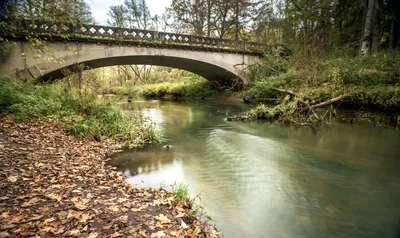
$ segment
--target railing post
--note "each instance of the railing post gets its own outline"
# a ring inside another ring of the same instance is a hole
[[[158,38],[160,42],[164,43],[165,39],[165,37],[164,32],[158,32]]]

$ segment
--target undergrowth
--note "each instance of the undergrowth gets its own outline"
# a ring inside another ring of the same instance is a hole
[[[0,78],[0,114],[12,114],[15,121],[25,121],[33,119],[48,120],[54,120],[65,129],[65,133],[91,139],[100,140],[105,137],[117,140],[139,143],[155,143],[160,142],[161,138],[153,125],[143,122],[144,119],[139,116],[135,117],[128,117],[123,113],[121,109],[104,100],[98,99],[95,97],[86,96],[72,91],[67,91],[60,85],[55,84],[51,85],[36,85],[29,83],[25,83],[7,78]]]
[[[335,108],[339,107],[359,110],[364,109],[370,109],[382,111],[389,115],[391,123],[399,125],[400,93],[400,68],[398,63],[400,59],[400,51],[383,52],[365,57],[344,55],[327,55],[311,56],[304,52],[300,52],[290,57],[286,54],[277,50],[266,53],[261,61],[251,67],[251,83],[248,87],[248,91],[254,101],[273,104],[268,106],[262,104],[241,116],[229,118],[227,120],[247,120],[264,119],[277,122],[311,126],[329,124],[336,115]],[[327,110],[322,107],[330,106]]]
[[[171,96],[175,98],[189,97],[205,97],[213,95],[217,93],[212,87],[211,83],[205,79],[201,78],[196,78],[189,77],[167,82],[155,83],[151,84],[147,84],[131,85],[127,82],[126,86],[116,88],[111,92],[118,94],[126,94],[135,98],[161,98],[165,96]]]
[[[296,91],[309,98],[319,101],[327,100],[334,97],[344,94],[350,94],[343,102],[352,105],[356,108],[368,106],[374,106],[384,110],[394,111],[400,108],[400,68],[398,62],[400,62],[400,51],[392,52],[381,52],[372,56],[362,57],[357,56],[353,57],[345,55],[337,56],[320,56],[316,57],[308,56],[304,56],[300,53],[289,57],[278,52],[271,52],[265,55],[264,59],[252,67],[252,84],[249,88],[253,99],[258,101],[277,100],[281,100],[285,95],[272,89],[277,88]]]

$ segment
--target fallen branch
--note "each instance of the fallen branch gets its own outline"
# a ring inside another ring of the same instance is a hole
[[[323,107],[328,106],[343,99],[347,97],[349,95],[343,95],[336,97],[326,101],[316,104],[310,106],[310,109],[320,108]]]

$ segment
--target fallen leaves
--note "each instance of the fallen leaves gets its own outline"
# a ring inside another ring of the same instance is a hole
[[[201,222],[187,222],[187,211],[181,207],[174,207],[172,194],[156,189],[146,189],[132,187],[125,182],[123,175],[105,164],[104,158],[111,153],[113,149],[107,141],[99,142],[83,141],[71,136],[65,136],[63,130],[58,128],[52,123],[43,124],[38,122],[22,123],[13,123],[0,117],[0,237],[87,237],[91,238],[108,237],[217,237],[216,232],[204,232],[205,228]]]

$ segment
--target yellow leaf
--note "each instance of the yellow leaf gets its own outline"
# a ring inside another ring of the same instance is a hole
[[[169,218],[162,214],[159,214],[159,216],[156,216],[155,219],[159,221],[160,221],[161,224],[167,224],[172,222]]]
[[[114,206],[111,206],[107,208],[109,210],[113,212],[118,212],[119,211],[118,207]]]
[[[75,206],[77,209],[82,210],[86,210],[88,206],[81,204],[76,203]]]
[[[91,216],[87,214],[82,214],[81,218],[80,218],[79,222],[84,223],[86,223],[89,218],[90,220]]]
[[[98,233],[94,232],[92,233],[90,233],[88,237],[89,238],[96,238],[98,235]]]
[[[58,194],[49,194],[47,197],[51,198],[49,199],[57,200],[59,203],[61,201],[63,197],[62,194],[56,195]]]
[[[66,233],[66,235],[71,236],[78,236],[80,233],[81,232],[77,229],[73,230],[71,230]]]
[[[174,217],[179,218],[187,216],[186,215],[186,214],[184,211],[183,213],[179,212],[177,216]]]
[[[160,237],[158,238],[164,237],[167,235],[162,231],[158,231],[157,233],[153,233],[151,234],[151,238],[155,238]]]
[[[19,179],[18,178],[14,176],[12,176],[8,177],[8,179],[9,181],[14,183],[15,182]]]
[[[55,230],[55,228],[48,226],[46,226],[42,228],[39,230],[46,232],[54,232]]]

